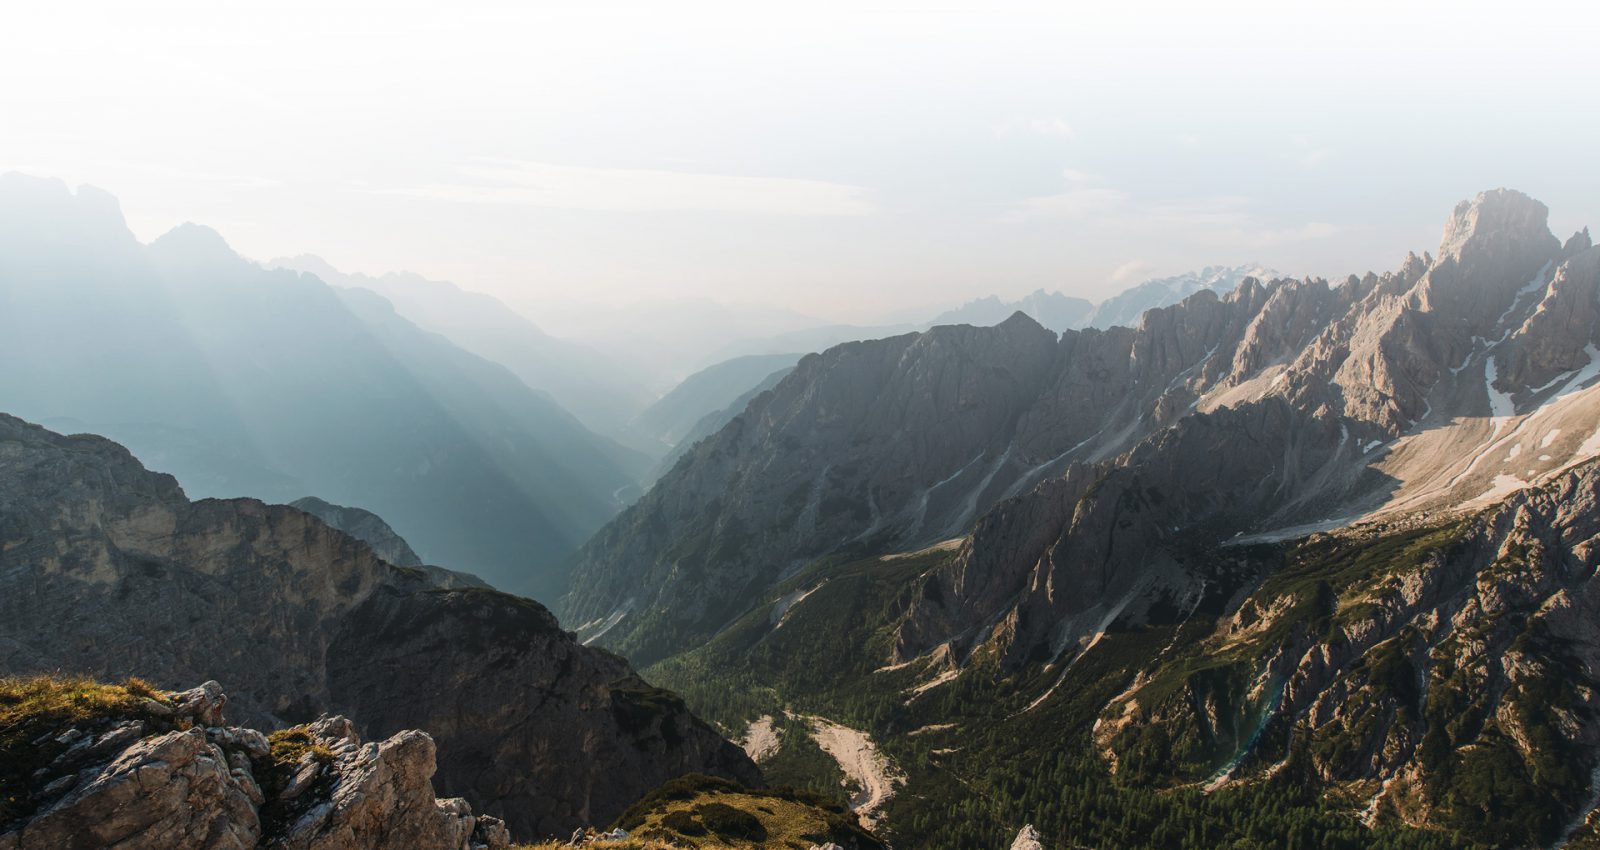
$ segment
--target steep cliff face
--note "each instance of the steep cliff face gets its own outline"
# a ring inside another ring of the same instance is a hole
[[[648,661],[690,647],[739,615],[764,591],[821,555],[913,550],[977,530],[959,564],[924,585],[938,595],[913,604],[925,618],[905,624],[900,651],[912,654],[992,630],[1010,660],[1056,654],[1087,637],[1124,591],[1156,582],[1181,595],[1195,584],[1191,577],[1162,578],[1175,550],[1230,538],[1346,524],[1356,517],[1487,503],[1595,453],[1591,422],[1600,412],[1600,326],[1588,320],[1600,278],[1600,255],[1577,236],[1564,246],[1549,233],[1542,203],[1499,189],[1462,204],[1449,219],[1437,258],[1410,256],[1398,271],[1343,282],[1247,279],[1224,297],[1205,289],[1179,304],[1146,312],[1137,327],[1052,334],[1020,315],[994,328],[955,327],[836,348],[809,359],[663,478],[649,496],[600,532],[582,551],[566,609],[582,634]]]
[[[394,567],[377,557],[369,546],[297,509],[246,500],[188,500],[172,477],[146,471],[124,448],[98,437],[63,437],[11,417],[0,415],[0,672],[61,670],[179,683],[228,676],[237,718],[269,728],[312,719],[324,711],[348,714],[370,735],[386,736],[412,728],[426,730],[441,744],[440,788],[467,798],[482,812],[502,815],[519,835],[548,834],[613,817],[634,798],[673,775],[696,770],[759,782],[752,764],[669,695],[644,687],[615,655],[580,647],[538,603],[480,588],[443,587],[420,570]]]

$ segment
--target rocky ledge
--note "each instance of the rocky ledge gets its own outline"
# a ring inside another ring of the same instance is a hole
[[[215,681],[185,692],[159,693],[136,687],[33,678],[7,681],[1,709],[6,715],[4,766],[0,773],[0,850],[267,850],[505,850],[511,841],[500,819],[475,814],[462,798],[436,799],[431,782],[436,767],[434,740],[421,731],[402,731],[381,742],[362,743],[349,719],[333,715],[268,736],[254,729],[224,726],[225,694]]]

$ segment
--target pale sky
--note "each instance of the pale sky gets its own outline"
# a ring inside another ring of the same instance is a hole
[[[1395,267],[1407,249],[1434,249],[1450,205],[1487,187],[1517,187],[1549,203],[1558,236],[1600,221],[1599,12],[1581,2],[1284,2],[832,4],[261,2],[64,2],[13,4],[0,15],[0,168],[96,185],[118,195],[134,232],[147,241],[186,219],[213,226],[248,257],[317,253],[347,271],[412,270],[527,304],[558,294],[622,303],[682,295],[778,304],[823,317],[862,321],[899,308],[1050,288],[1096,299],[1142,278],[1221,263],[1259,262],[1293,274],[1336,275]]]

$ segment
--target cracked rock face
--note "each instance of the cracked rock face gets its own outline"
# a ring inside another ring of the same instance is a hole
[[[425,572],[388,565],[366,544],[295,508],[242,499],[189,501],[171,477],[146,471],[123,447],[98,437],[65,437],[0,413],[0,675],[67,670],[114,679],[137,676],[170,685],[216,678],[231,682],[227,712],[237,719],[267,729],[311,721],[323,713],[345,714],[363,736],[380,739],[411,730],[425,730],[439,745],[440,792],[465,798],[480,812],[502,817],[520,838],[566,833],[578,825],[609,821],[645,793],[672,777],[700,771],[757,785],[760,774],[740,750],[692,715],[678,698],[644,685],[617,655],[580,646],[539,603],[482,588],[441,583]]]
[[[234,775],[222,750],[209,741],[202,726],[136,740],[102,765],[87,767],[67,779],[70,790],[63,798],[7,836],[0,837],[0,846],[24,850],[36,848],[138,848],[202,848],[206,850],[232,850],[259,846],[260,820],[251,798],[261,796],[248,774]]]
[[[381,742],[361,743],[349,721],[341,717],[322,718],[308,727],[312,740],[332,750],[335,758],[306,784],[321,791],[299,792],[293,802],[297,814],[265,845],[273,850],[346,850],[399,847],[502,850],[509,845],[509,834],[500,819],[476,815],[462,798],[435,800],[431,781],[436,767],[434,740],[426,734],[415,730],[402,731]]]
[[[171,697],[170,706],[152,701],[147,720],[96,724],[59,730],[59,736],[76,742],[34,778],[33,811],[12,824],[0,826],[0,850],[350,850],[505,850],[511,841],[503,823],[494,817],[475,816],[464,800],[436,800],[430,780],[436,768],[433,739],[412,729],[380,742],[362,744],[346,718],[328,716],[307,727],[311,741],[334,754],[326,764],[306,758],[288,784],[265,793],[257,775],[273,769],[268,738],[254,729],[220,726],[225,698],[215,681]]]

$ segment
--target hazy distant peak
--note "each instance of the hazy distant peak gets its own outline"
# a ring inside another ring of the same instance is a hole
[[[221,234],[212,227],[191,222],[185,222],[174,227],[151,243],[152,247],[161,246],[166,250],[188,250],[212,252],[225,252],[230,255],[237,256]]]
[[[276,258],[264,263],[267,268],[287,269],[315,275],[327,283],[340,287],[369,289],[389,297],[398,289],[423,294],[441,294],[462,295],[482,301],[491,301],[498,305],[501,301],[489,295],[463,289],[453,282],[431,279],[412,271],[390,271],[376,276],[358,272],[343,272],[320,256],[312,254],[302,254],[297,256]]]
[[[49,245],[70,244],[75,245],[116,243],[133,244],[137,241],[127,226],[118,201],[113,195],[96,187],[81,184],[75,191],[60,179],[35,177],[17,172],[0,173],[0,238],[16,237]]]
[[[1548,227],[1548,209],[1545,204],[1515,190],[1500,188],[1479,193],[1472,201],[1462,201],[1455,208],[1446,224],[1439,250],[1440,259],[1447,257],[1461,258],[1464,253],[1478,246],[1487,251],[1501,250],[1499,246],[1534,243],[1545,243],[1555,240]]]
[[[151,255],[159,261],[173,264],[190,265],[226,266],[243,265],[247,262],[235,252],[219,232],[210,227],[189,222],[185,222],[173,228],[150,244]]]
[[[1563,254],[1569,257],[1577,253],[1593,248],[1593,242],[1587,225],[1580,230],[1574,233],[1563,246]]]
[[[1013,329],[1036,328],[1040,330],[1046,330],[1043,325],[1025,311],[1021,310],[1016,310],[1006,319],[997,326],[999,327]]]
[[[967,302],[958,308],[944,312],[934,319],[933,324],[958,324],[995,325],[1007,320],[1015,312],[1025,313],[1032,320],[1051,330],[1058,332],[1079,326],[1084,318],[1093,310],[1093,302],[1055,292],[1049,292],[1041,288],[1016,301],[1008,302],[995,295],[990,295]]]
[[[1261,284],[1282,277],[1279,273],[1254,262],[1235,266],[1212,265],[1193,272],[1147,280],[1101,302],[1082,324],[1089,327],[1135,326],[1145,311],[1175,304],[1201,291],[1208,290],[1218,294],[1230,293],[1247,279],[1253,278]]]
[[[336,279],[347,276],[320,256],[312,254],[303,254],[290,257],[282,257],[273,259],[263,264],[268,268],[279,268],[297,271],[314,275],[328,283],[337,283]]]

